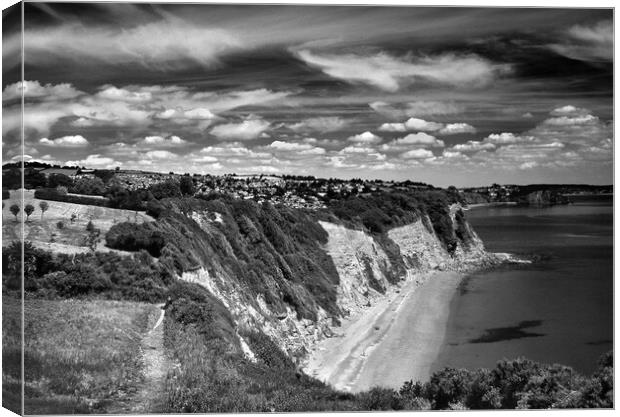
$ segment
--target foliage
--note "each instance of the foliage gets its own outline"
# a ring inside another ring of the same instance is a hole
[[[64,202],[77,204],[97,206],[108,206],[106,199],[90,197],[86,196],[81,196],[65,194],[60,193],[57,189],[51,188],[45,188],[41,189],[35,190],[34,195],[35,198],[39,199]]]
[[[180,192],[184,195],[192,196],[195,192],[195,187],[193,181],[191,177],[186,175],[187,176],[182,176],[179,182],[179,186]]]
[[[59,186],[63,186],[69,188],[71,188],[73,184],[73,180],[69,176],[62,174],[50,174],[47,179],[47,184],[45,185],[49,188],[55,188]]]
[[[152,256],[159,257],[164,246],[165,242],[163,235],[157,230],[153,230],[153,227],[149,224],[138,224],[127,222],[123,222],[112,226],[106,235],[106,242],[107,246],[116,249],[130,251],[139,251],[143,249],[150,253]]]
[[[10,198],[10,194],[8,190],[8,189],[3,188],[2,191],[2,200],[5,200]]]
[[[17,204],[12,204],[9,209],[15,217],[17,221],[17,215],[19,214],[20,210],[20,206]]]
[[[101,178],[97,177],[91,178],[83,177],[76,180],[70,190],[73,193],[91,195],[104,195],[105,189],[104,183]]]
[[[182,193],[178,182],[174,180],[170,179],[153,185],[148,189],[152,193],[153,197],[159,200],[160,199],[177,197],[181,197]]]
[[[24,212],[26,213],[27,219],[28,220],[30,215],[34,212],[35,208],[32,204],[26,204],[24,208]]]

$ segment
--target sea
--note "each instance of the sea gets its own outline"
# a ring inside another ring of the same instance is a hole
[[[590,374],[596,370],[598,358],[613,347],[613,203],[611,197],[596,199],[575,199],[574,204],[539,208],[508,206],[484,207],[473,208],[465,213],[469,221],[490,252],[504,252],[536,260],[528,265],[506,266],[469,275],[463,280],[450,304],[450,316],[442,349],[432,368],[432,372],[447,367],[474,369],[480,367],[493,368],[498,360],[523,357],[543,363],[556,363],[570,366],[584,374]]]

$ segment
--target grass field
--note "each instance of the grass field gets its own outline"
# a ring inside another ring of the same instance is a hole
[[[93,226],[101,231],[101,238],[96,250],[106,250],[103,246],[103,238],[105,234],[114,224],[127,221],[139,223],[155,220],[143,213],[120,209],[84,205],[46,200],[49,207],[43,214],[39,205],[42,200],[34,198],[34,190],[24,190],[24,196],[25,204],[31,204],[36,208],[24,225],[25,233],[24,237],[38,247],[58,252],[68,253],[84,251],[88,250],[86,239],[88,235],[86,228],[88,222],[92,220]],[[10,199],[3,200],[4,206],[2,212],[3,247],[14,240],[19,240],[21,224],[26,218],[23,208],[16,218],[10,211],[11,205],[16,204],[21,207],[20,195],[19,191],[10,191]],[[57,227],[58,222],[62,222],[64,227],[61,229]],[[74,221],[70,220],[74,214]]]
[[[148,317],[159,307],[148,304],[131,302],[66,300],[62,301],[25,300],[25,413],[33,414],[105,413],[133,395],[141,382],[143,367],[141,351],[141,340],[148,330]],[[19,382],[19,319],[20,300],[3,296],[3,384]]]

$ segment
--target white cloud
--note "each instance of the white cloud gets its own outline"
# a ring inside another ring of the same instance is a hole
[[[325,149],[313,146],[305,143],[287,142],[277,140],[272,142],[269,147],[279,151],[296,152],[307,155],[314,154],[325,154]]]
[[[403,150],[408,148],[412,146],[417,146],[424,147],[428,146],[433,147],[441,147],[445,146],[444,142],[440,140],[433,136],[423,132],[409,134],[405,137],[396,139],[388,143],[381,146],[381,149],[385,151],[398,150]]]
[[[39,143],[46,146],[60,147],[64,147],[68,148],[73,147],[82,147],[87,146],[89,142],[83,136],[79,135],[75,135],[73,136],[65,136],[51,140],[47,138],[43,138],[39,140]]]
[[[252,140],[258,138],[263,132],[269,128],[270,123],[261,119],[249,119],[238,123],[233,123],[221,124],[216,126],[210,130],[210,133],[221,140]]]
[[[613,22],[610,20],[605,20],[591,26],[576,25],[567,30],[565,37],[561,42],[550,45],[548,47],[557,53],[577,60],[601,62],[611,62],[613,59],[613,32]]]
[[[26,80],[22,85],[22,81],[5,86],[2,95],[2,100],[7,101],[21,98],[22,90],[25,98],[54,99],[71,99],[83,94],[81,91],[75,89],[71,84],[67,83],[55,84],[57,85],[49,84],[41,85],[39,81],[32,81]]]
[[[379,131],[396,132],[405,132],[407,129],[404,123],[383,123],[378,129]]]
[[[286,125],[287,127],[296,132],[310,131],[327,132],[337,131],[347,126],[349,122],[339,117],[333,116],[327,117],[318,117],[306,119],[298,123]]]
[[[443,124],[439,123],[426,121],[422,119],[414,118],[410,118],[404,123],[405,127],[409,130],[422,131],[430,131],[428,132],[436,131],[442,129]]]
[[[561,126],[580,125],[594,124],[598,123],[599,119],[598,117],[589,114],[587,115],[582,115],[571,117],[566,116],[556,117],[547,119],[542,123],[549,125]]]
[[[448,135],[464,133],[475,133],[476,129],[472,126],[466,123],[448,123],[444,127],[440,129],[438,133],[444,135]]]
[[[495,149],[495,145],[491,143],[486,143],[479,141],[472,141],[470,140],[465,143],[459,144],[454,145],[450,150],[454,151],[465,152],[471,152],[483,150],[491,150]]]
[[[165,150],[155,150],[153,151],[149,151],[145,153],[145,156],[151,159],[173,159],[177,157],[178,157],[178,155],[172,152]]]
[[[346,140],[353,142],[360,143],[372,144],[376,143],[381,142],[382,138],[374,134],[369,131],[365,131],[365,132],[350,137]]]
[[[152,100],[152,94],[147,91],[133,91],[126,89],[122,88],[118,88],[112,85],[105,85],[100,88],[100,90],[95,96],[109,100],[117,101],[138,102],[144,102]]]
[[[458,56],[454,54],[447,54],[436,56],[419,57],[414,59],[407,57],[401,58],[392,56],[386,53],[380,53],[372,55],[340,54],[319,54],[306,50],[295,51],[298,57],[309,65],[317,67],[330,76],[350,82],[368,84],[386,91],[395,92],[404,84],[409,84],[422,80],[428,82],[460,86],[477,85],[486,84],[508,67],[495,65],[484,59],[474,55],[468,55]]]
[[[401,154],[401,158],[406,159],[424,159],[430,158],[434,157],[432,151],[425,149],[414,149]]]
[[[178,136],[173,135],[166,138],[161,136],[148,136],[139,142],[138,141],[138,145],[155,146],[174,146],[183,145],[187,143],[187,142]]]
[[[491,134],[483,140],[483,142],[498,145],[504,145],[518,143],[523,143],[532,142],[536,139],[532,136],[524,136],[516,135],[512,133],[508,132],[503,132],[499,134]]]
[[[88,155],[86,159],[71,161],[66,161],[66,165],[77,166],[83,166],[91,168],[111,168],[122,165],[121,163],[116,161],[111,158],[98,154]]]
[[[404,103],[388,103],[381,101],[369,102],[369,106],[376,112],[393,119],[400,119],[408,117],[415,117],[429,115],[445,115],[461,113],[465,110],[463,106],[452,102],[434,101],[420,101]]]
[[[101,25],[66,24],[46,27],[42,29],[27,29],[24,38],[24,48],[29,51],[28,62],[40,65],[55,61],[68,62],[74,60],[100,62],[105,62],[113,65],[117,64],[136,63],[155,68],[182,68],[189,60],[205,67],[211,67],[218,64],[219,58],[223,55],[243,48],[243,44],[233,33],[200,25],[195,25],[166,13],[164,19],[143,24],[137,24],[132,27],[120,30],[115,27],[107,28]],[[16,36],[5,39],[7,49],[18,50],[21,37]]]

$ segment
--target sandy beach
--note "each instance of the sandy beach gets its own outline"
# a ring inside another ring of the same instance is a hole
[[[398,388],[407,380],[427,380],[431,373],[431,368],[442,347],[450,311],[450,302],[463,275],[455,272],[436,272],[423,276],[412,277],[399,287],[393,288],[383,299],[343,321],[342,326],[336,329],[336,336],[322,341],[309,356],[305,369],[307,373],[342,390],[353,392],[359,392],[374,386],[385,386]]]

